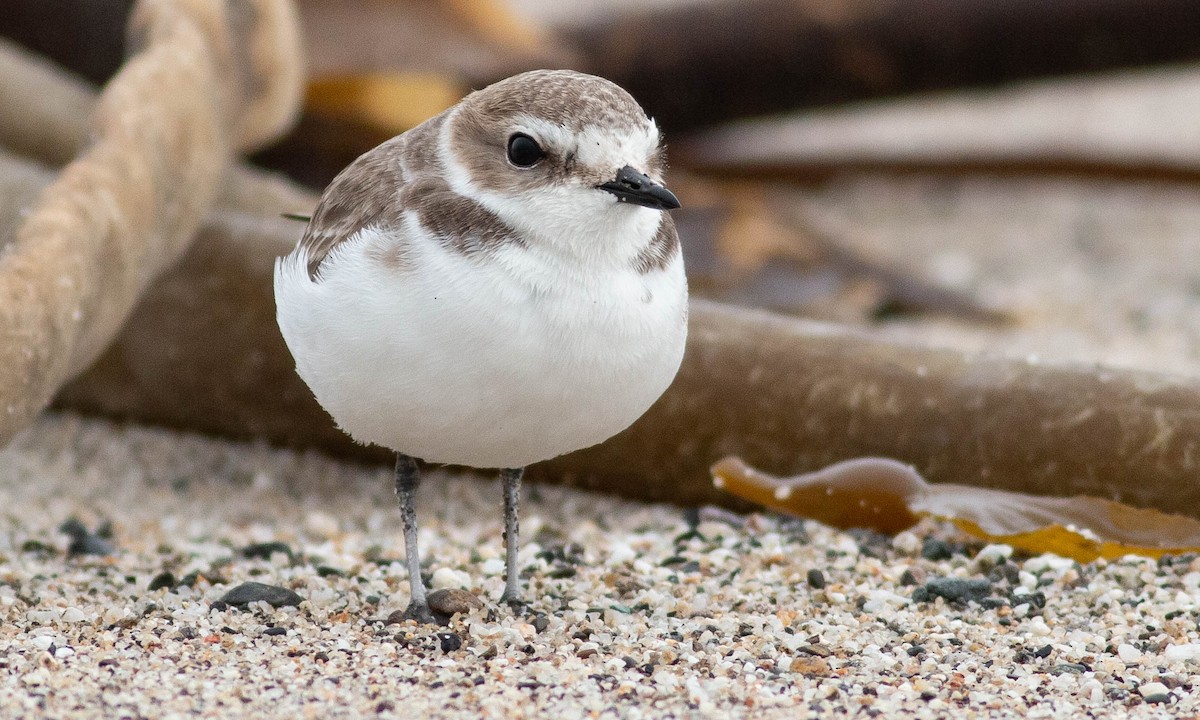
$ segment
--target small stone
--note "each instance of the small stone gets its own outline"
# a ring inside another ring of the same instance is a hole
[[[1168,645],[1164,651],[1164,655],[1168,662],[1181,662],[1200,659],[1200,643],[1186,643],[1188,644]]]
[[[304,523],[304,527],[310,533],[316,536],[326,539],[331,539],[337,536],[340,531],[339,525],[337,519],[330,515],[319,511],[312,511],[305,516]]]
[[[436,570],[431,577],[431,588],[435,590],[451,588],[465,589],[470,583],[470,578],[466,573],[443,567]]]
[[[113,545],[98,534],[92,534],[78,519],[71,517],[59,527],[60,532],[68,535],[71,539],[67,552],[69,556],[84,555],[110,555],[114,553]]]
[[[536,632],[539,633],[543,632],[549,627],[549,621],[546,615],[540,614],[533,618],[531,623]]]
[[[232,606],[243,606],[255,601],[264,601],[276,608],[286,606],[298,607],[303,600],[301,596],[289,589],[251,581],[243,583],[232,589],[218,600]]]
[[[576,651],[576,654],[579,658],[584,659],[594,656],[599,652],[599,645],[594,642],[583,642]]]
[[[402,609],[390,613],[384,622],[385,625],[398,624],[404,623],[408,619],[406,615],[406,610]]]
[[[1150,682],[1142,684],[1138,687],[1138,691],[1147,703],[1168,703],[1171,699],[1169,691],[1165,684],[1158,682]]]
[[[914,586],[923,584],[925,573],[919,568],[906,568],[899,579],[900,586]]]
[[[1121,661],[1128,665],[1139,663],[1142,659],[1142,652],[1132,645],[1127,643],[1120,643],[1117,648],[1117,654]]]
[[[821,570],[813,568],[807,572],[807,582],[810,587],[814,589],[821,589],[825,588],[826,584],[825,578]]]
[[[949,543],[934,537],[926,537],[921,550],[921,555],[924,559],[934,561],[945,560],[950,559],[953,555],[953,550]]]
[[[76,623],[84,621],[86,619],[86,615],[79,609],[75,607],[68,607],[63,613],[61,618],[63,622],[72,623]]]
[[[164,588],[171,588],[177,585],[176,577],[170,571],[164,571],[155,576],[148,585],[147,590],[152,592]]]
[[[269,561],[274,554],[279,553],[287,556],[289,562],[294,561],[295,557],[293,551],[286,543],[280,542],[264,542],[262,543],[256,543],[243,547],[240,551],[243,557],[251,559],[260,559]]]
[[[455,633],[446,632],[437,634],[440,644],[441,650],[448,653],[458,650],[462,647],[462,639]]]
[[[287,634],[287,629],[282,627],[271,627],[264,630],[263,634],[267,636],[282,636]]]
[[[892,547],[899,553],[908,556],[915,556],[922,550],[922,541],[914,533],[907,531],[900,531],[892,540]]]
[[[473,610],[483,609],[484,605],[483,601],[473,594],[465,590],[457,588],[443,588],[429,593],[427,600],[431,610],[435,613],[449,618],[456,614],[468,614]]]
[[[924,587],[930,597],[941,597],[952,602],[979,601],[991,594],[991,583],[984,579],[940,578],[935,578],[926,582]]]
[[[975,560],[980,569],[984,572],[986,572],[997,566],[1004,564],[1012,557],[1014,550],[1012,546],[1004,544],[989,544],[980,550],[976,555]]]

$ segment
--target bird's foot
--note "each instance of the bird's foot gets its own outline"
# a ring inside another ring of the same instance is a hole
[[[413,620],[420,624],[436,624],[435,618],[428,604],[429,603],[420,603],[412,602],[406,609],[403,616],[405,620]]]
[[[520,614],[528,608],[528,604],[523,598],[520,592],[513,592],[505,591],[498,600],[501,605],[506,605],[512,610],[514,614]]]

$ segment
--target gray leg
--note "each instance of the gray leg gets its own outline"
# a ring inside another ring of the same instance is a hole
[[[506,549],[506,585],[500,601],[511,605],[520,604],[522,593],[519,585],[518,570],[519,530],[518,509],[520,485],[523,474],[523,468],[501,470],[501,477],[503,484],[505,529],[504,534]]]
[[[395,491],[400,504],[405,542],[406,558],[410,581],[411,602],[405,612],[405,617],[423,623],[432,624],[434,620],[427,601],[425,588],[421,577],[419,554],[417,542],[417,523],[415,507],[415,492],[419,484],[419,472],[415,459],[397,452],[395,470]]]

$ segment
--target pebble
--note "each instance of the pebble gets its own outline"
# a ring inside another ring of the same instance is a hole
[[[929,579],[924,585],[913,593],[913,600],[918,602],[930,600],[935,597],[941,597],[949,601],[956,602],[978,601],[982,600],[990,595],[992,587],[990,582],[984,579],[968,579],[947,577]]]
[[[926,537],[923,542],[921,551],[921,555],[924,559],[933,561],[948,560],[954,555],[953,550],[950,544],[940,538],[932,537]]]
[[[1117,650],[1117,654],[1121,661],[1128,665],[1138,664],[1142,661],[1143,653],[1132,645],[1127,643],[1118,644]]]
[[[452,616],[459,613],[466,614],[484,607],[483,601],[468,591],[457,588],[443,588],[430,592],[427,596],[427,602],[434,613],[446,616]]]
[[[59,531],[70,536],[70,543],[67,551],[68,555],[111,555],[114,551],[112,544],[98,534],[93,534],[77,518],[71,517],[59,527]]]
[[[470,586],[472,581],[470,576],[466,573],[446,567],[441,567],[434,571],[430,583],[432,589],[464,589]]]
[[[1156,681],[1142,684],[1138,688],[1139,693],[1148,703],[1166,703],[1170,701],[1170,693],[1165,684]]]
[[[297,607],[304,600],[301,596],[289,589],[253,581],[249,581],[240,584],[222,595],[219,601],[235,607],[246,605],[253,602],[263,601],[276,608],[288,606]]]
[[[981,571],[986,573],[995,567],[1004,564],[1012,557],[1014,550],[1012,546],[1004,544],[989,544],[982,548],[975,556],[975,560]]]
[[[961,537],[950,526],[926,520],[898,543],[758,512],[737,523],[704,522],[692,529],[675,507],[628,502],[547,485],[522,504],[533,528],[520,556],[528,606],[516,611],[496,601],[503,587],[497,507],[498,484],[434,469],[421,494],[423,549],[441,587],[431,590],[431,604],[455,612],[443,628],[380,621],[408,601],[401,521],[393,507],[391,472],[306,454],[50,414],[0,455],[0,507],[20,507],[0,536],[0,704],[15,716],[93,717],[95,697],[111,695],[124,716],[191,717],[222,710],[233,716],[538,717],[646,717],[1047,717],[1200,715],[1200,631],[1197,627],[1200,561],[1154,563],[1137,557],[1077,566],[1049,558],[1006,560],[984,573],[980,557],[1005,555],[1004,549],[984,547],[968,559]],[[138,540],[103,560],[70,560],[54,549],[21,551],[29,539],[53,537],[63,516],[101,513]],[[244,582],[287,594],[292,603],[273,608],[256,592],[245,612],[213,612],[238,606]],[[932,538],[951,550],[949,559],[920,557]],[[255,491],[244,480],[259,472],[281,479]],[[824,589],[811,587],[809,570],[819,570]]]
[[[255,558],[269,561],[275,553],[279,553],[285,556],[289,562],[294,561],[295,557],[292,549],[288,544],[281,542],[262,542],[248,545],[244,547],[240,551],[243,557],[248,558]]]
[[[807,584],[814,589],[823,589],[826,585],[824,574],[818,569],[810,569],[807,573]]]
[[[1175,645],[1177,644],[1168,645],[1164,651],[1164,656],[1168,662],[1182,662],[1200,660],[1200,643],[1187,643]]]

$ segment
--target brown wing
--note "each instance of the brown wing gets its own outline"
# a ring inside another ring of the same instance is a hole
[[[444,113],[415,128],[380,145],[359,157],[342,171],[327,187],[299,244],[299,249],[307,253],[309,277],[317,281],[320,266],[333,249],[366,226],[395,227],[401,223],[404,206],[401,195],[406,184],[414,178],[441,169],[436,154],[438,133],[445,117]]]

